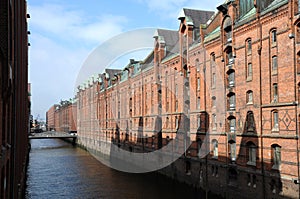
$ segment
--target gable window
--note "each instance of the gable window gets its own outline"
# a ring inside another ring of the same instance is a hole
[[[272,165],[273,163],[272,169],[280,169],[281,159],[281,146],[278,145],[278,144],[274,144],[271,146],[272,152]]]

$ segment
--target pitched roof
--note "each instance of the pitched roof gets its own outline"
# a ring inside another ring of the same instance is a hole
[[[185,17],[189,19],[187,20],[191,20],[191,21],[195,27],[199,27],[201,25],[199,24],[204,24],[214,15],[214,11],[196,10],[195,9],[183,8],[180,13],[178,17],[179,18]]]
[[[174,30],[161,29],[157,29],[157,30],[154,36],[158,36],[159,38],[165,42],[165,44],[167,52],[167,57],[169,54],[173,54],[179,52],[179,36],[178,31]]]

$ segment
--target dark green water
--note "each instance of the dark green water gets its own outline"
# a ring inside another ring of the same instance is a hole
[[[26,195],[25,198],[30,199],[46,199],[50,198],[59,199],[66,199],[70,198],[75,199],[91,199],[95,198],[104,199],[178,199],[200,198],[193,189],[183,184],[177,183],[156,173],[138,174],[133,174],[120,172],[107,167],[99,162],[87,152],[79,148],[73,147],[69,144],[57,139],[53,140],[31,140],[31,150],[29,160]]]

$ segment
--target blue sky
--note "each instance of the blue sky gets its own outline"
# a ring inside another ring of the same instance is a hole
[[[32,83],[32,113],[35,119],[39,114],[39,117],[45,119],[45,113],[53,104],[57,103],[61,100],[72,98],[74,93],[76,79],[83,64],[91,52],[106,41],[126,32],[138,29],[147,28],[161,28],[178,30],[179,24],[177,17],[180,11],[184,7],[205,10],[209,10],[216,11],[216,7],[221,4],[224,0],[118,0],[105,1],[101,0],[28,0],[28,12],[32,17],[28,20],[30,33],[29,38],[31,45],[29,49],[29,82]],[[129,53],[111,64],[116,68],[121,68],[126,65],[129,58],[144,59],[146,50],[134,53]]]

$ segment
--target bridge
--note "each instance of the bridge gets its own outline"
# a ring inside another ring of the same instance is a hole
[[[77,138],[77,135],[73,134],[71,134],[63,132],[49,131],[45,131],[47,132],[37,133],[32,133],[27,137],[30,139],[73,139],[73,143],[74,145]]]

